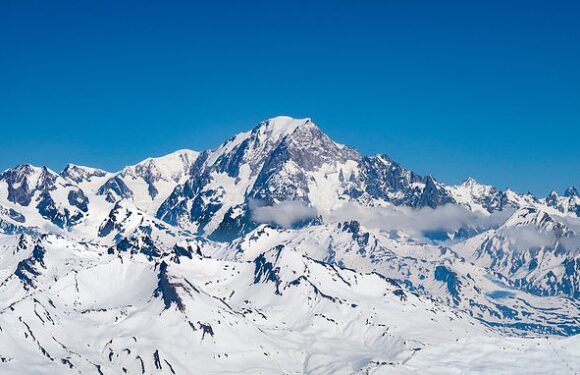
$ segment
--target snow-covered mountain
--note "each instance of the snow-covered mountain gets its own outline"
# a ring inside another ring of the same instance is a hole
[[[63,229],[73,227],[83,221],[88,213],[88,199],[83,190],[74,183],[70,183],[56,173],[45,167],[40,168],[25,164],[3,172],[0,176],[1,195],[2,205],[8,212],[6,218],[14,225],[32,228],[36,226],[43,227],[53,225]]]
[[[199,155],[197,151],[181,150],[159,158],[149,158],[135,165],[127,167],[112,176],[98,188],[97,194],[105,196],[108,202],[115,202],[125,199],[131,200],[141,209],[150,213],[155,213],[159,206],[183,179],[189,177],[191,168]]]
[[[580,238],[577,233],[578,220],[563,218],[539,208],[531,207],[525,207],[518,210],[500,227],[477,236],[459,245],[468,258],[475,263],[486,267],[504,276],[511,285],[537,295],[564,295],[569,296],[576,300],[580,299]]]
[[[545,202],[548,206],[553,207],[564,214],[569,213],[575,214],[576,216],[580,216],[580,195],[575,187],[568,187],[562,196],[559,196],[557,192],[553,191],[546,197]]]
[[[333,141],[310,120],[276,117],[232,138],[215,149],[201,152],[181,150],[162,157],[150,158],[115,173],[71,164],[58,174],[45,167],[21,165],[0,174],[0,289],[4,297],[0,307],[0,369],[2,373],[197,373],[313,373],[423,373],[440,371],[521,373],[533,357],[539,372],[573,373],[580,371],[580,343],[574,335],[580,332],[580,198],[575,188],[541,198],[481,184],[471,178],[457,186],[411,172],[386,155],[367,156]]]

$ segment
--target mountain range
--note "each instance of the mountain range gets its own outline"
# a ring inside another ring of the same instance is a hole
[[[181,150],[112,172],[70,164],[61,172],[25,164],[0,173],[0,314],[0,368],[3,373],[187,374],[194,373],[334,374],[427,373],[523,373],[532,359],[538,373],[580,373],[580,300],[580,195],[574,187],[542,197],[498,189],[469,178],[459,185],[450,185],[407,169],[385,154],[368,156],[330,139],[312,120],[277,116],[233,137],[211,151]]]

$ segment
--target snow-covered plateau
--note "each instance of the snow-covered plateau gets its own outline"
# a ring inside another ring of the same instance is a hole
[[[309,119],[275,117],[231,138],[215,149],[200,152],[181,150],[112,172],[70,164],[61,172],[25,164],[0,173],[0,374],[490,374],[580,374],[580,237],[580,193],[573,187],[543,198],[485,185],[470,178],[460,185],[450,185],[412,172],[385,155],[365,156],[350,147],[335,143]]]

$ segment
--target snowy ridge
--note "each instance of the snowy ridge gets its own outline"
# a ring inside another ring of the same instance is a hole
[[[149,158],[114,173],[70,163],[61,173],[25,164],[0,173],[0,290],[5,297],[0,304],[0,373],[186,374],[203,367],[205,373],[321,374],[444,373],[523,373],[533,359],[538,372],[580,373],[579,341],[580,321],[580,198],[575,188],[541,198],[484,185],[470,178],[456,187],[410,171],[386,155],[366,156],[329,138],[312,120],[280,116],[266,121],[208,151],[180,150],[162,157]]]

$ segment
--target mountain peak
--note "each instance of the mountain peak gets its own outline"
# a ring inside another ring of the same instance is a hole
[[[35,185],[37,180],[42,179],[48,177],[55,177],[58,175],[53,171],[46,166],[38,167],[27,163],[18,165],[16,167],[5,170],[0,176],[7,177],[13,179],[20,180],[26,178],[29,180],[29,184]]]
[[[287,136],[293,133],[300,128],[304,128],[308,126],[316,127],[312,122],[310,118],[300,119],[296,119],[286,116],[278,116],[261,122],[251,130],[240,133],[231,138],[212,151],[207,161],[207,165],[212,165],[224,156],[224,155],[239,151],[247,147],[249,143],[253,143],[254,152],[260,153],[277,145]]]
[[[100,169],[89,167],[77,165],[69,163],[60,173],[61,177],[67,178],[78,183],[89,180],[93,177],[103,177],[108,173]]]
[[[280,116],[276,116],[261,122],[262,123],[266,123],[272,126],[284,126],[290,123],[304,124],[311,123],[313,123],[312,122],[311,118],[306,118],[300,119],[289,116],[286,116],[282,115]]]
[[[159,157],[150,157],[132,166],[125,167],[121,173],[123,175],[131,175],[143,177],[147,180],[170,179],[177,181],[187,174],[189,170],[198,157],[200,153],[192,150],[182,149]]]
[[[472,196],[482,197],[493,193],[494,190],[493,186],[487,185],[482,184],[472,177],[469,177],[459,185],[460,188],[465,190]]]
[[[69,162],[63,170],[63,173],[65,170],[76,169],[77,169],[89,171],[98,171],[107,172],[101,169],[87,166],[86,166],[70,163]]]
[[[576,187],[572,186],[570,186],[565,190],[564,195],[566,197],[576,197],[580,196]]]
[[[526,206],[518,209],[506,221],[503,226],[505,227],[522,226],[536,224],[547,218],[551,218],[549,214],[543,210],[535,207],[530,206]]]
[[[298,128],[307,127],[316,127],[316,125],[312,122],[310,118],[298,119],[286,116],[278,116],[262,122],[251,132],[255,133],[263,134],[274,140],[278,140],[286,136],[295,132]]]
[[[24,163],[16,166],[12,168],[7,169],[5,172],[11,171],[20,174],[24,174],[29,175],[35,173],[39,173],[43,171],[44,170],[48,170],[48,168],[46,167],[38,167],[28,163]]]
[[[138,163],[135,165],[144,165],[148,164],[152,161],[158,163],[171,163],[175,161],[182,160],[185,158],[189,158],[194,159],[199,155],[199,152],[187,149],[180,149],[165,155],[157,157],[149,157]]]
[[[469,177],[461,183],[461,185],[467,187],[471,187],[477,185],[479,185],[478,181],[476,180],[472,177]]]

